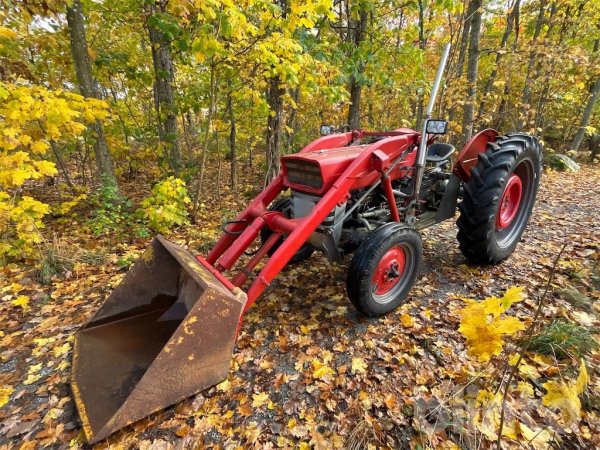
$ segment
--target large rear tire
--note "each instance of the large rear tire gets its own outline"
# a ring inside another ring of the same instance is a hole
[[[379,227],[363,240],[354,255],[348,270],[346,283],[348,296],[353,304],[359,311],[368,316],[380,316],[389,312],[401,305],[405,300],[417,277],[420,263],[423,254],[421,238],[417,231],[397,223],[389,223]]]
[[[519,242],[529,220],[539,187],[541,168],[541,148],[537,139],[527,134],[518,133],[497,137],[493,143],[488,143],[487,150],[479,155],[478,163],[471,171],[471,178],[464,186],[463,200],[459,206],[460,214],[457,223],[459,229],[457,237],[460,249],[467,258],[476,263],[496,264],[504,260],[512,253]]]
[[[286,218],[291,218],[291,198],[282,198],[273,203],[269,210],[272,211],[277,211],[283,213]],[[289,263],[292,264],[298,263],[310,257],[314,251],[314,247],[307,243],[302,246],[290,260]],[[272,231],[267,227],[263,227],[260,232],[261,242],[264,244],[272,233]],[[269,256],[272,256],[286,238],[282,236],[268,252]]]

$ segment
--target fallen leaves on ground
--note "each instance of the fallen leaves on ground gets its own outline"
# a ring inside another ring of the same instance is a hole
[[[320,254],[284,270],[245,316],[226,381],[132,425],[98,444],[98,448],[135,448],[152,450],[176,448],[350,448],[369,448],[490,448],[497,432],[500,404],[495,392],[503,372],[505,355],[513,355],[518,345],[513,336],[502,335],[504,351],[484,363],[471,356],[459,329],[464,298],[477,299],[496,298],[485,307],[492,317],[514,317],[528,324],[557,252],[565,240],[569,241],[541,318],[546,325],[556,318],[585,323],[598,337],[600,306],[598,263],[600,259],[600,172],[588,167],[570,176],[545,175],[532,219],[515,253],[499,266],[470,266],[458,250],[453,221],[425,230],[423,269],[404,306],[378,320],[360,316],[345,297],[344,282],[350,256],[331,268]],[[0,269],[0,447],[4,449],[81,446],[84,441],[69,386],[73,334],[121,281],[129,264],[142,254],[148,240],[120,241],[117,236],[95,239],[77,233],[78,223],[62,224],[70,245],[87,252],[106,255],[103,263],[77,261],[68,277],[55,277],[50,286],[38,284],[30,267],[9,265]],[[587,390],[576,396],[582,407],[572,409],[573,423],[564,423],[565,408],[547,398],[572,398],[582,372],[580,360],[527,353],[508,392],[503,447],[518,448],[526,441],[532,448],[594,448],[600,445],[598,350],[584,356],[589,379]],[[205,253],[209,242],[218,234],[221,221],[244,206],[244,196],[223,189],[220,200],[209,192],[202,201],[199,224],[180,229],[168,238]],[[259,185],[258,177],[240,188],[245,191]],[[29,298],[24,308],[14,304],[21,296]]]

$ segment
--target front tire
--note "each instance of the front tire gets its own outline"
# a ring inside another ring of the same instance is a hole
[[[488,143],[487,150],[479,155],[478,163],[471,171],[471,179],[465,184],[463,201],[459,206],[460,214],[457,224],[459,229],[457,237],[460,249],[467,258],[476,263],[496,264],[506,259],[512,253],[519,242],[529,220],[539,187],[541,168],[541,148],[537,139],[527,134],[517,133],[499,137],[492,143]]]
[[[348,296],[353,304],[359,311],[368,316],[381,316],[393,310],[402,304],[416,279],[423,252],[421,239],[418,232],[401,224],[389,223],[378,228],[363,240],[354,255],[349,267],[346,282]]]

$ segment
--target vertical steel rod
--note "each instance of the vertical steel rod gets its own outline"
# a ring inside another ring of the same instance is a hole
[[[450,50],[450,42],[444,48],[432,89],[428,105],[423,119],[421,135],[421,140],[419,146],[417,157],[417,162],[415,178],[415,185],[413,193],[413,199],[418,199],[423,176],[426,157],[427,145],[427,124],[431,116],[443,74],[448,58]]]

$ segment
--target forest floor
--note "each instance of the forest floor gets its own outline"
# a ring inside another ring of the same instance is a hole
[[[97,448],[183,449],[202,448],[369,448],[489,448],[495,440],[499,419],[496,413],[485,414],[478,392],[498,386],[504,355],[482,365],[468,356],[462,335],[457,331],[464,296],[480,300],[491,295],[501,296],[510,286],[524,286],[527,298],[513,307],[520,318],[531,318],[560,247],[567,242],[540,320],[545,325],[559,317],[600,334],[600,274],[598,269],[600,245],[600,168],[585,167],[576,174],[545,173],[532,219],[515,253],[500,266],[484,267],[470,265],[459,252],[453,220],[424,231],[424,259],[421,272],[406,304],[383,318],[369,319],[359,316],[345,296],[345,275],[351,256],[346,256],[341,264],[330,266],[320,254],[285,270],[247,313],[235,349],[227,381],[119,431]],[[78,223],[74,221],[47,226],[62,237],[67,247],[87,252],[88,258],[78,258],[71,269],[44,285],[37,282],[32,267],[10,265],[0,269],[0,449],[83,446],[84,439],[69,388],[73,335],[123,277],[129,262],[139,256],[149,240],[117,240],[116,235],[99,238],[78,234]],[[520,386],[507,397],[504,448],[600,448],[600,353],[595,349],[584,356],[590,380],[580,419],[568,427],[556,412],[542,405],[543,383],[550,379],[576,377],[580,362],[576,355],[548,356],[528,352],[513,384]],[[246,199],[225,189],[220,200],[208,195],[203,203],[199,225],[179,229],[168,238],[197,250],[215,237],[221,219],[242,207]],[[27,304],[16,306],[19,295],[31,298]],[[506,351],[514,354],[514,343]]]

